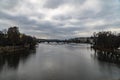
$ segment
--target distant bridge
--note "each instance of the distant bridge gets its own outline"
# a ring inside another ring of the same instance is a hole
[[[41,43],[46,43],[44,42],[51,43],[55,43],[53,42],[58,43],[92,43],[90,40],[92,39],[78,39],[80,40],[76,39],[78,40],[73,39],[65,40],[52,39],[39,39],[38,42]]]
[[[51,43],[55,43],[53,42],[58,43],[70,43],[70,41],[62,40],[40,40],[37,42],[42,43],[46,43],[44,42]]]

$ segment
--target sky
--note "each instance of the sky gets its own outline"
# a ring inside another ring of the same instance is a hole
[[[8,28],[12,26],[18,26],[20,30],[20,32],[30,35],[40,38],[51,39],[63,39],[77,37],[81,37],[90,36],[94,33],[92,32],[107,31],[120,32],[120,0],[0,0],[0,30],[2,30]]]

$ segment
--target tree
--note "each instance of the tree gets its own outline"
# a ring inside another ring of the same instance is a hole
[[[0,45],[3,45],[4,41],[4,35],[2,31],[0,31]]]
[[[20,33],[18,27],[15,26],[13,27],[8,28],[8,30],[4,29],[3,31],[0,31],[0,46],[17,46],[24,45],[22,46],[29,45],[34,47],[36,45],[37,41],[38,40],[34,37],[33,37]]]
[[[10,46],[11,45],[15,45],[19,44],[20,40],[20,33],[18,29],[18,27],[14,26],[15,27],[11,27],[9,28],[7,33]]]
[[[119,42],[118,36],[109,31],[106,31],[102,32],[94,33],[94,46],[101,47],[99,48],[113,49],[117,49],[119,46],[118,42]]]

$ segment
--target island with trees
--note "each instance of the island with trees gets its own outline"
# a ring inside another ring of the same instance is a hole
[[[19,32],[19,28],[15,26],[13,27],[8,28],[8,30],[4,29],[6,30],[0,31],[0,53],[7,53],[17,51],[29,49],[33,47],[37,44],[37,39],[34,37],[29,36],[25,34]]]
[[[120,33],[113,33],[110,31],[104,31],[102,32],[94,33],[93,42],[92,48],[95,50],[95,55],[99,60],[115,63],[120,64]]]
[[[95,33],[92,35],[94,35],[93,40],[93,48],[105,50],[117,50],[120,46],[120,33],[116,34],[118,33],[113,33],[110,31],[105,31],[101,32]]]

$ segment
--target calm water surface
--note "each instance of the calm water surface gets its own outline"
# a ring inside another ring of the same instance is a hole
[[[120,67],[117,65],[110,63],[102,62],[98,60],[95,56],[94,52],[95,51],[90,49],[90,45],[84,44],[65,44],[61,45],[55,44],[39,44],[36,50],[32,50],[32,51],[27,53],[23,55],[15,56],[0,56],[0,80],[116,80],[120,78]]]

